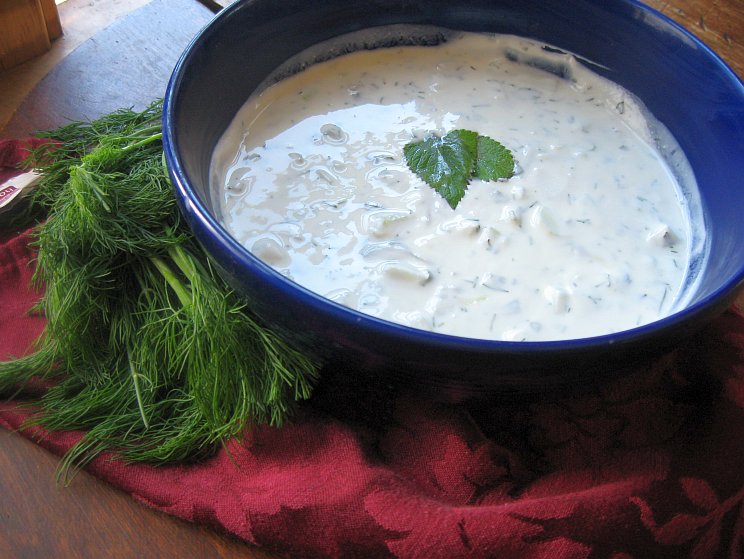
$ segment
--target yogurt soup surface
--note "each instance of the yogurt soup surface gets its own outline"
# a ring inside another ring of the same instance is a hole
[[[407,46],[358,51],[312,65],[249,98],[219,142],[212,159],[211,175],[213,199],[227,230],[257,257],[312,291],[367,314],[417,328],[466,337],[516,341],[554,340],[595,336],[643,325],[671,312],[679,299],[689,266],[690,218],[676,178],[657,149],[642,108],[627,91],[597,76],[568,55],[552,55],[536,43],[511,36],[459,34],[436,46]],[[514,153],[516,175],[507,181],[488,182],[473,180],[456,210],[408,169],[402,151],[407,142],[461,127],[498,140]]]

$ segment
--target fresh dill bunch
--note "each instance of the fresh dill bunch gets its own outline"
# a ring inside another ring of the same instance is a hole
[[[128,172],[129,159],[123,156],[128,152],[121,152],[110,158],[104,157],[107,149],[113,149],[144,140],[160,132],[160,119],[162,111],[162,100],[156,100],[140,113],[131,109],[121,109],[104,116],[92,122],[74,122],[53,130],[37,132],[37,138],[48,141],[33,148],[27,160],[20,166],[26,170],[34,170],[42,175],[41,180],[35,188],[33,196],[14,209],[12,215],[0,225],[0,230],[6,231],[17,230],[33,222],[43,219],[56,198],[60,188],[68,179],[72,163],[91,151],[91,146],[98,146],[97,152],[101,161],[109,165],[113,163],[119,168]],[[131,160],[140,157],[141,153],[130,153]],[[161,148],[156,142],[151,148],[155,151]],[[95,155],[89,163],[94,163]]]
[[[40,398],[41,413],[30,421],[53,430],[85,430],[85,437],[63,458],[62,469],[83,465],[103,451],[115,450],[126,459],[159,463],[197,459],[210,454],[228,438],[239,436],[249,424],[261,423],[279,425],[286,420],[298,400],[309,399],[320,365],[254,319],[244,300],[225,283],[181,219],[163,161],[160,121],[159,101],[142,112],[119,111],[88,124],[75,123],[43,135],[52,142],[33,152],[29,164],[44,176],[31,204],[44,209],[47,218],[35,227],[33,244],[37,252],[34,280],[44,291],[36,308],[48,322],[31,355],[0,364],[0,393],[14,394],[32,377],[55,378],[55,384]]]
[[[130,109],[122,109],[103,116],[91,122],[74,122],[52,130],[38,132],[37,137],[48,140],[33,150],[24,165],[27,169],[32,169],[42,174],[42,179],[35,189],[31,205],[46,207],[50,206],[56,198],[58,189],[66,182],[72,165],[90,152],[93,147],[108,143],[123,146],[131,139],[137,141],[154,134],[160,131],[160,120],[162,112],[162,100],[156,100],[141,112]],[[122,168],[127,169],[127,158],[119,154],[108,163],[115,163]],[[136,156],[130,150],[129,156]],[[155,144],[151,149],[158,149]]]

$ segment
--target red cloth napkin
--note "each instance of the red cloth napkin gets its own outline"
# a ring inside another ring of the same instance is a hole
[[[99,457],[87,469],[147,505],[185,519],[219,528],[271,551],[293,557],[454,557],[607,558],[620,559],[657,557],[744,558],[744,316],[732,309],[679,349],[649,366],[599,388],[596,393],[537,403],[495,402],[466,405],[444,405],[406,395],[330,382],[321,387],[292,424],[279,429],[260,427],[203,463],[158,468],[124,463],[111,455]],[[26,234],[0,242],[0,359],[25,352],[44,324],[25,312],[38,296],[28,289],[30,251]],[[45,433],[20,431],[59,455],[78,440],[80,433]],[[0,404],[0,425],[17,430],[29,412],[10,402]]]
[[[17,173],[16,166],[27,158],[31,150],[48,141],[43,139],[35,138],[29,138],[22,140],[0,139],[0,182],[7,180]]]

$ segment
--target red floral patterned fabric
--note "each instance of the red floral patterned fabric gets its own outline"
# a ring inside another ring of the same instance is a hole
[[[470,557],[589,558],[744,558],[744,316],[733,308],[688,342],[651,365],[583,395],[535,402],[500,401],[448,406],[387,389],[357,386],[343,375],[325,381],[291,424],[279,429],[259,427],[203,463],[158,468],[124,463],[111,454],[95,460],[87,469],[147,505],[188,520],[222,529],[271,551],[293,557],[356,557],[447,558]],[[0,242],[0,360],[24,352],[43,327],[43,320],[25,313],[37,295],[28,289],[30,251],[25,234]],[[59,455],[79,438],[80,433],[45,433],[20,431]],[[1,403],[0,425],[17,430],[29,411],[11,403]]]

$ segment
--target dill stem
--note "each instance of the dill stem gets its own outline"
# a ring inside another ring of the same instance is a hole
[[[129,363],[129,367],[134,386],[137,403],[143,423],[146,429],[149,428],[149,423],[145,413],[141,392],[139,384],[139,379],[140,375],[135,368],[130,355],[128,359]]]
[[[162,132],[160,132],[150,136],[129,144],[120,149],[125,152],[139,148],[148,144],[162,139]],[[160,130],[160,126],[153,126],[148,129],[145,129],[145,131],[151,131]]]
[[[111,213],[111,208],[106,200],[106,194],[96,180],[96,178],[93,173],[86,168],[85,164],[82,164],[71,168],[71,173],[70,184],[73,184],[75,180],[79,181],[82,185],[81,191],[84,192],[87,190],[93,193],[105,210],[107,212]],[[78,206],[85,206],[85,202],[81,201]]]
[[[198,272],[193,261],[182,247],[176,245],[168,249],[168,253],[173,261],[190,282],[193,282]]]
[[[160,258],[156,256],[151,256],[150,259],[164,278],[174,291],[178,297],[182,305],[185,307],[191,305],[191,297],[188,291],[181,281],[176,276],[168,265]]]

